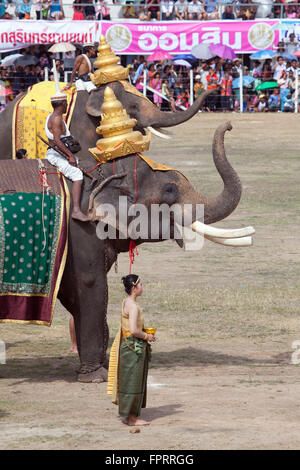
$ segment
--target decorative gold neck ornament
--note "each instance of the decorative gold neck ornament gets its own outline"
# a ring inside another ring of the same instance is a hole
[[[134,153],[138,153],[149,149],[151,137],[151,134],[144,136],[138,131],[132,131],[137,123],[136,119],[131,119],[123,108],[121,102],[117,100],[114,93],[111,88],[107,86],[104,93],[104,101],[102,107],[102,117],[100,125],[96,130],[97,134],[102,134],[103,138],[98,140],[95,148],[90,148],[89,151],[97,161],[105,162],[123,156]]]
[[[117,65],[119,61],[119,57],[112,51],[110,45],[106,41],[104,35],[101,35],[98,50],[97,58],[94,64],[98,69],[94,73],[90,75],[91,79],[96,86],[100,86],[107,83],[120,80],[125,80],[128,78],[129,70],[121,65]]]

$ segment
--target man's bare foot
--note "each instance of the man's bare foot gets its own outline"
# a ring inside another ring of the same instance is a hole
[[[72,218],[76,220],[83,221],[81,222],[86,222],[90,221],[90,218],[84,214],[79,210],[75,211],[74,209],[72,212]]]
[[[141,426],[150,425],[150,422],[140,419],[134,416],[130,416],[124,420],[123,423],[129,426]]]

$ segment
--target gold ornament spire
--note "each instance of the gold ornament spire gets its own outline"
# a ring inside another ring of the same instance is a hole
[[[104,101],[102,107],[102,117],[100,125],[96,130],[97,134],[102,134],[103,138],[98,140],[95,148],[90,148],[89,151],[97,161],[105,162],[123,156],[148,150],[150,145],[151,134],[144,136],[138,131],[132,131],[137,123],[136,119],[131,119],[123,108],[121,102],[117,100],[113,91],[108,85],[104,93]]]
[[[125,80],[128,78],[129,70],[121,65],[117,65],[119,61],[119,57],[115,55],[110,46],[106,41],[105,36],[101,34],[98,50],[97,58],[94,64],[98,69],[92,74],[90,76],[93,82],[96,86],[100,86],[103,84],[115,81],[121,80]]]

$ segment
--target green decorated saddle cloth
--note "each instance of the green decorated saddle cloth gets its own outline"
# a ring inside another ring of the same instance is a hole
[[[17,192],[11,183],[3,182],[0,175],[0,187],[6,187],[0,196],[0,322],[34,323],[47,325],[51,324],[55,302],[64,268],[67,252],[67,237],[69,202],[69,193],[62,176],[52,170],[47,177],[47,185],[40,177],[40,169],[37,161],[25,161],[21,166],[18,161],[14,161],[16,171],[21,170],[26,173],[31,170],[34,174],[34,187],[30,188],[24,184],[24,192],[19,191],[21,183],[19,180]],[[33,188],[34,192],[26,192]]]

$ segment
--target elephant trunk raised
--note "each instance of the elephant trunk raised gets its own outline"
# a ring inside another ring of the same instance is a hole
[[[242,192],[242,187],[241,182],[236,172],[230,164],[226,156],[224,144],[224,136],[226,131],[230,131],[232,127],[230,122],[226,122],[218,127],[214,135],[212,150],[215,165],[223,181],[224,185],[223,191],[217,196],[213,198],[206,198],[199,194],[191,187],[187,200],[194,206],[198,204],[204,204],[204,224],[193,217],[192,229],[211,241],[229,246],[247,246],[252,244],[252,240],[250,236],[255,232],[253,227],[247,227],[240,229],[221,229],[208,225],[221,220],[222,220],[231,214],[237,206],[240,200]]]
[[[187,121],[191,118],[200,110],[208,96],[213,92],[210,91],[206,91],[199,96],[192,105],[184,111],[170,112],[161,111],[158,107],[154,106],[149,113],[149,105],[146,101],[141,103],[141,107],[137,114],[137,119],[139,127],[146,127],[150,126],[154,128],[160,128],[172,127],[183,123]]]

